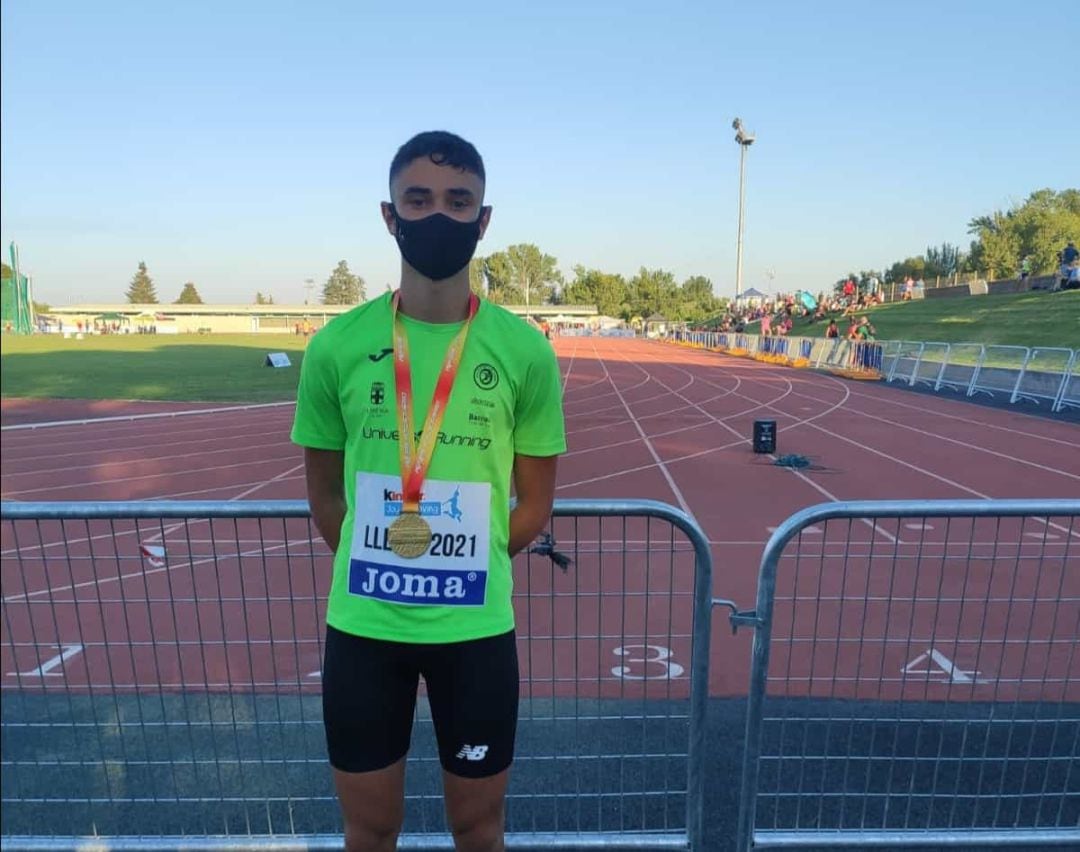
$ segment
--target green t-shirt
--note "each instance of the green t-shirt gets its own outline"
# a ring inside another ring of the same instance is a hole
[[[514,455],[551,456],[566,452],[560,376],[554,352],[541,333],[503,309],[483,301],[472,324],[422,492],[420,512],[434,530],[427,554],[409,561],[390,552],[385,530],[401,510],[398,428],[395,407],[390,296],[386,294],[333,320],[311,339],[303,361],[292,440],[305,447],[344,451],[347,508],[335,561],[326,621],[339,630],[369,638],[418,643],[445,643],[493,636],[513,629],[511,561],[508,554],[510,485]],[[403,316],[411,359],[414,428],[420,433],[447,347],[462,324],[430,324]]]

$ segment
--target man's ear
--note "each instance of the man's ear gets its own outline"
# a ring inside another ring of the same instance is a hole
[[[381,214],[388,231],[392,236],[396,236],[396,223],[392,204],[388,202],[381,202],[380,206],[381,210]]]
[[[492,206],[482,206],[479,221],[479,238],[483,239],[486,231],[490,224],[492,212]]]

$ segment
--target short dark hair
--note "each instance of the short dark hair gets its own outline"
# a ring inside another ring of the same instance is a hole
[[[389,176],[390,183],[408,164],[425,156],[438,165],[447,165],[476,175],[482,180],[486,181],[485,171],[482,159],[476,148],[468,141],[452,133],[445,131],[428,131],[417,134],[399,148],[390,165]]]

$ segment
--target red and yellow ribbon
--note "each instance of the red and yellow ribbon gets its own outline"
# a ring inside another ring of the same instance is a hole
[[[430,465],[440,428],[457,374],[470,325],[479,308],[479,298],[471,293],[467,319],[448,347],[427,414],[419,443],[414,441],[411,374],[408,341],[404,325],[398,314],[400,291],[396,291],[392,298],[394,368],[399,439],[399,455],[402,482],[403,512],[418,512],[422,485]]]

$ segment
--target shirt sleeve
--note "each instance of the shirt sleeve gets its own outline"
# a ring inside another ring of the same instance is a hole
[[[547,341],[540,339],[538,354],[531,362],[518,398],[515,410],[514,451],[518,454],[542,457],[558,455],[566,451],[565,425],[562,404],[562,387],[558,363],[554,353]]]
[[[332,352],[327,350],[325,332],[319,332],[311,339],[302,362],[294,422],[290,440],[299,445],[315,449],[342,450],[346,446],[347,433],[341,411],[337,366]]]

